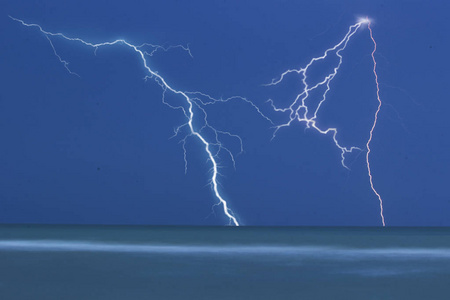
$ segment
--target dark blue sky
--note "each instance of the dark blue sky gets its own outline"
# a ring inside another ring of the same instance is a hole
[[[0,74],[1,78],[0,101],[0,223],[83,223],[223,225],[229,223],[220,208],[212,210],[215,199],[208,183],[210,165],[203,149],[194,138],[187,142],[188,173],[184,174],[183,152],[179,138],[169,139],[175,127],[184,123],[183,115],[161,104],[161,88],[153,81],[144,81],[145,72],[135,52],[120,46],[99,49],[96,56],[91,49],[76,43],[54,38],[55,48],[81,78],[69,74],[57,59],[44,35],[11,20],[8,15],[41,25],[47,30],[98,42],[123,38],[138,45],[145,42],[164,45],[189,44],[194,58],[177,49],[148,58],[154,68],[179,90],[204,92],[216,97],[245,96],[270,115],[270,108],[265,101],[272,97],[282,103],[292,96],[293,84],[272,88],[261,86],[287,69],[301,66],[340,40],[359,16],[370,16],[378,50],[376,56],[383,104],[372,144],[371,162],[375,185],[383,199],[387,225],[450,226],[450,197],[448,193],[450,134],[448,90],[449,74],[449,4],[445,1],[273,1],[95,1],[3,1],[0,10]],[[241,223],[247,225],[380,225],[378,201],[370,188],[364,153],[347,156],[351,172],[340,166],[340,153],[329,136],[322,136],[300,124],[284,129],[271,141],[273,128],[248,105],[238,101],[209,108],[210,123],[217,128],[238,134],[243,138],[245,153],[236,156],[236,172],[226,154],[222,158],[221,191]],[[344,52],[344,62],[320,115],[320,125],[339,127],[339,137],[344,145],[364,147],[377,104],[371,58],[372,45],[367,28],[357,32]],[[238,143],[224,138],[231,151],[239,152]],[[271,116],[277,121],[286,120],[272,112]]]

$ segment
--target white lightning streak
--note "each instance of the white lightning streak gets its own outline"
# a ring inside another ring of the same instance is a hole
[[[341,151],[341,162],[342,166],[348,169],[347,165],[345,163],[345,154],[350,153],[354,150],[362,150],[358,147],[345,147],[340,144],[337,138],[338,128],[332,128],[322,129],[318,127],[316,123],[317,115],[321,106],[327,100],[326,96],[330,89],[330,83],[335,77],[342,63],[342,55],[339,53],[345,49],[350,39],[365,21],[361,21],[349,27],[348,32],[340,42],[331,48],[327,49],[322,56],[312,58],[308,64],[305,67],[297,69],[290,69],[281,74],[278,79],[273,79],[271,83],[265,85],[268,86],[273,86],[281,83],[287,74],[296,73],[302,76],[303,91],[297,95],[289,107],[284,108],[280,108],[275,105],[272,99],[268,100],[274,110],[278,112],[289,112],[289,120],[285,123],[275,126],[275,130],[273,134],[273,139],[281,128],[290,126],[293,121],[305,122],[308,129],[309,128],[313,128],[320,133],[325,135],[331,133],[335,144]],[[338,66],[334,67],[332,72],[325,76],[323,80],[313,86],[309,86],[307,82],[307,76],[309,68],[316,62],[321,61],[327,58],[329,53],[334,51],[339,60]],[[311,92],[322,86],[326,87],[325,91],[322,94],[322,98],[318,104],[312,116],[308,116],[310,112],[307,101]]]
[[[341,41],[333,47],[326,50],[323,55],[312,59],[305,67],[298,69],[290,69],[286,71],[277,79],[273,79],[267,86],[271,86],[276,85],[283,81],[286,75],[294,72],[302,75],[303,91],[297,95],[290,106],[286,108],[278,108],[270,98],[268,101],[276,112],[289,112],[289,120],[285,123],[275,126],[274,137],[280,128],[290,126],[293,121],[305,122],[307,128],[313,128],[322,134],[333,133],[333,140],[335,144],[341,151],[341,162],[344,167],[348,169],[345,163],[345,154],[351,152],[356,149],[361,150],[358,146],[349,148],[341,146],[337,139],[337,128],[320,129],[316,124],[317,115],[321,105],[327,100],[326,96],[330,89],[330,83],[335,77],[342,63],[342,55],[339,53],[345,49],[350,39],[363,24],[367,24],[374,47],[371,55],[373,62],[373,72],[375,77],[376,89],[376,95],[378,102],[378,106],[375,114],[373,123],[369,133],[369,138],[366,144],[367,151],[366,156],[366,163],[368,171],[370,185],[372,190],[379,200],[381,221],[384,228],[385,222],[383,211],[383,202],[381,197],[374,187],[372,174],[369,159],[369,155],[371,152],[370,145],[377,122],[378,115],[382,104],[380,97],[380,92],[377,72],[376,69],[377,64],[374,55],[376,51],[377,47],[370,25],[370,21],[368,17],[359,19],[358,23],[350,26],[347,33]],[[318,61],[324,60],[330,52],[335,52],[335,55],[339,58],[339,62],[332,72],[325,76],[324,79],[315,85],[310,87],[306,81],[309,67]],[[318,104],[312,116],[308,117],[309,108],[307,102],[310,92],[324,85],[327,87],[322,94],[322,98]],[[303,109],[303,113],[299,114],[301,109]]]
[[[215,99],[208,95],[198,92],[186,92],[177,90],[167,83],[166,79],[159,74],[149,66],[145,55],[151,56],[158,50],[166,51],[172,48],[181,48],[186,51],[192,56],[189,47],[185,47],[180,45],[167,47],[145,43],[137,46],[130,43],[123,39],[118,39],[112,42],[92,43],[79,38],[72,38],[60,33],[54,33],[46,31],[38,24],[29,24],[19,19],[9,16],[13,20],[19,22],[23,25],[29,27],[36,27],[44,34],[50,43],[55,55],[64,66],[70,74],[79,76],[68,68],[69,62],[63,60],[57,52],[50,37],[58,37],[66,40],[79,42],[94,49],[95,54],[97,49],[104,46],[110,46],[119,44],[124,45],[134,50],[140,57],[145,68],[149,74],[144,79],[146,80],[151,78],[163,88],[163,103],[174,109],[181,109],[187,119],[186,123],[180,126],[175,129],[175,137],[179,133],[182,128],[188,126],[190,133],[182,140],[185,164],[185,173],[187,170],[187,164],[185,143],[188,137],[194,136],[204,145],[204,149],[208,157],[208,161],[212,164],[212,175],[210,180],[215,196],[219,201],[216,205],[222,205],[224,214],[228,217],[230,223],[239,226],[239,223],[227,202],[222,196],[219,190],[219,185],[218,178],[219,172],[218,155],[221,150],[225,150],[229,154],[234,166],[235,162],[232,152],[223,146],[219,139],[219,135],[227,135],[238,139],[242,153],[242,141],[240,137],[231,133],[217,130],[208,124],[206,112],[202,106],[219,102],[227,102],[233,100],[241,100],[252,105],[261,116],[267,120],[270,121],[258,108],[254,103],[245,98],[237,96],[226,99]],[[180,106],[173,106],[165,101],[165,95],[167,91],[182,96],[187,104],[187,108]],[[196,129],[193,123],[195,115],[194,109],[198,107],[204,115],[204,124],[200,129]],[[208,142],[202,133],[205,128],[212,130],[215,136],[213,142]],[[150,53],[141,49],[149,46],[152,50]],[[218,147],[217,153],[213,153],[212,147]]]
[[[373,136],[373,132],[375,128],[377,123],[378,115],[380,111],[382,103],[380,96],[380,91],[378,79],[378,75],[376,69],[377,64],[374,55],[377,49],[377,45],[375,39],[374,39],[372,30],[370,26],[370,22],[367,17],[368,28],[370,33],[370,37],[374,45],[374,48],[371,55],[373,62],[373,71],[375,78],[376,86],[376,90],[377,88],[376,94],[378,102],[378,106],[374,118],[374,122],[370,131],[369,138],[366,145],[367,150],[366,159],[366,163],[367,165],[370,184],[372,190],[377,197],[379,201],[380,209],[380,215],[383,227],[385,227],[385,220],[383,212],[383,203],[382,199],[380,195],[376,190],[373,184],[373,178],[369,161],[369,155],[371,151],[370,146],[371,141]]]

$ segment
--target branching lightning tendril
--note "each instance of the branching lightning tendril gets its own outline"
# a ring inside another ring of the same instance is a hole
[[[224,213],[229,220],[230,225],[240,226],[234,213],[228,206],[227,202],[220,193],[218,178],[220,166],[218,160],[219,152],[224,151],[229,155],[234,167],[235,161],[233,153],[220,142],[220,136],[228,136],[237,139],[240,145],[241,153],[243,149],[242,139],[237,135],[224,131],[218,130],[209,125],[207,118],[208,116],[204,107],[212,104],[237,100],[250,104],[260,116],[271,122],[269,118],[263,114],[253,102],[243,97],[237,96],[224,99],[216,99],[206,94],[199,92],[188,92],[178,90],[171,86],[164,77],[150,67],[146,57],[151,56],[157,51],[167,51],[173,48],[180,48],[187,52],[192,58],[192,55],[189,47],[180,45],[165,47],[146,43],[139,45],[132,44],[123,39],[119,39],[111,42],[94,43],[88,42],[80,38],[72,38],[60,33],[54,33],[46,31],[38,24],[30,24],[16,18],[10,16],[11,19],[20,23],[25,26],[38,28],[40,32],[44,34],[51,46],[55,55],[68,72],[73,75],[80,76],[69,68],[69,62],[63,59],[57,52],[51,38],[58,37],[70,41],[78,42],[93,48],[95,55],[100,47],[116,45],[121,45],[126,46],[134,50],[139,56],[148,74],[144,79],[152,79],[160,85],[163,91],[162,102],[166,105],[173,109],[181,110],[187,121],[175,129],[174,136],[177,136],[183,128],[188,128],[189,132],[181,141],[182,145],[185,165],[185,172],[187,172],[187,163],[186,142],[189,137],[196,137],[203,145],[209,161],[212,165],[210,183],[216,198],[220,201],[213,206],[221,205]],[[174,106],[167,102],[165,97],[168,92],[178,95],[184,99],[187,106]],[[194,119],[199,122],[198,114],[203,115],[203,125],[198,129],[194,124]],[[213,139],[209,141],[204,133],[205,129],[213,132]]]
[[[274,111],[289,114],[289,119],[284,123],[275,126],[273,137],[274,138],[279,130],[284,127],[288,127],[295,121],[306,123],[306,128],[312,128],[321,134],[326,135],[330,132],[336,146],[341,152],[341,163],[343,167],[349,169],[345,162],[345,155],[356,150],[363,150],[358,147],[343,147],[337,138],[338,132],[338,128],[329,128],[323,129],[317,126],[316,121],[318,117],[318,113],[322,105],[327,99],[327,95],[330,90],[330,83],[335,78],[342,63],[343,59],[341,52],[346,49],[348,43],[351,38],[363,24],[367,24],[370,33],[370,37],[374,45],[374,48],[371,54],[374,66],[373,71],[375,78],[377,93],[378,107],[375,113],[374,123],[371,128],[366,146],[367,150],[366,161],[371,188],[379,200],[380,206],[380,214],[383,226],[385,226],[385,222],[383,214],[383,203],[381,197],[374,187],[372,174],[369,161],[369,155],[371,151],[370,144],[377,121],[378,114],[382,103],[379,94],[379,88],[378,77],[376,71],[376,61],[374,56],[376,49],[376,43],[372,33],[369,18],[361,19],[355,24],[350,26],[344,38],[332,47],[327,49],[322,56],[312,58],[306,66],[298,69],[290,69],[286,71],[265,86],[275,86],[282,82],[288,74],[296,73],[302,76],[302,80],[303,89],[301,93],[297,94],[289,106],[284,108],[276,106],[272,99],[268,100]],[[331,72],[324,77],[323,80],[312,86],[307,82],[309,68],[316,62],[323,61],[333,52],[338,58],[338,64],[333,68]],[[325,88],[315,109],[311,109],[308,100],[311,92],[321,87]]]

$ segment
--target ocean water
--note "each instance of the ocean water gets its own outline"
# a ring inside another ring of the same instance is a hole
[[[0,230],[0,299],[246,299],[450,299],[450,228],[312,228],[192,227],[100,226],[71,226],[1,225]]]

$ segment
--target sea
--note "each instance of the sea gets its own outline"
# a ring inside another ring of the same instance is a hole
[[[197,299],[281,299],[359,299],[450,299],[450,228],[403,228],[249,227],[197,227],[46,225],[0,225],[0,300],[27,299]]]

